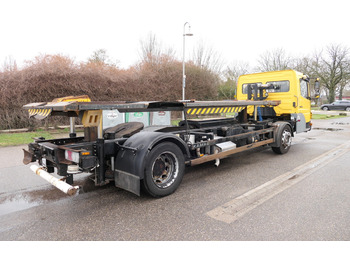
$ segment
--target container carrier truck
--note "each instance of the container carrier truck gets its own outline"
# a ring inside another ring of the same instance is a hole
[[[139,195],[142,189],[153,197],[163,197],[173,193],[180,186],[186,166],[193,166],[211,161],[218,167],[221,159],[243,151],[263,146],[269,146],[276,154],[284,154],[289,151],[294,134],[311,130],[311,101],[309,77],[293,70],[286,70],[245,75],[240,76],[237,87],[237,100],[221,101],[182,101],[166,102],[162,101],[144,102],[91,102],[87,96],[61,98],[50,102],[31,103],[23,106],[29,112],[29,116],[41,119],[51,116],[69,116],[71,125],[69,137],[56,139],[35,138],[24,152],[24,163],[39,162],[30,166],[33,171],[67,194],[74,195],[79,192],[79,186],[73,186],[73,177],[81,173],[90,173],[95,185],[100,186],[113,182],[115,186]],[[183,111],[184,119],[175,126],[147,126],[140,122],[125,122],[103,129],[103,114],[104,110],[117,110],[121,113]],[[83,136],[76,136],[74,122],[79,117],[85,131]],[[316,79],[315,87],[316,93],[319,85]],[[225,115],[231,115],[231,117],[221,117]]]

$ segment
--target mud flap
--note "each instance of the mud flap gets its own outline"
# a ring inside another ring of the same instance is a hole
[[[121,188],[125,190],[133,193],[139,196],[140,196],[140,177],[136,176],[126,172],[119,170],[115,170],[114,174],[115,184],[116,187]]]

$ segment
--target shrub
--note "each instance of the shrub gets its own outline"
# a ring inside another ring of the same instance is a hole
[[[23,105],[34,102],[43,102],[51,101],[55,98],[73,95],[88,95],[92,101],[153,101],[158,100],[167,101],[178,100],[182,98],[182,63],[168,56],[161,56],[156,63],[144,61],[126,70],[119,69],[115,66],[99,62],[77,63],[69,57],[58,55],[42,55],[28,62],[23,69],[0,72],[0,129],[10,129],[28,127],[33,128],[37,126],[61,124],[62,119],[54,118],[40,122],[28,118],[28,113],[22,109]],[[216,98],[219,79],[216,74],[189,63],[186,68],[187,79],[186,90],[186,99],[204,100]]]

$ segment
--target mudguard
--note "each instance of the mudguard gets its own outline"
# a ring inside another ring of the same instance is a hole
[[[144,176],[145,163],[146,163],[148,154],[152,149],[156,145],[163,142],[172,142],[178,146],[184,154],[185,160],[189,159],[190,155],[188,147],[184,141],[177,136],[171,133],[151,132],[143,131],[145,132],[140,132],[130,137],[121,147],[115,159],[115,168],[114,172],[115,184],[117,187],[122,188],[135,194],[140,195],[140,182]]]
[[[291,119],[295,121],[296,121],[296,133],[299,133],[308,131],[304,114],[300,113],[296,114],[291,114]]]

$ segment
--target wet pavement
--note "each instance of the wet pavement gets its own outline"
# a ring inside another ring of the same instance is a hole
[[[30,165],[27,166],[23,164],[23,149],[27,149],[27,145],[19,145],[21,146],[4,147],[0,147],[0,216],[17,211],[26,209],[54,201],[70,197],[50,185],[44,180],[33,173],[29,168]],[[92,183],[88,178],[88,174],[82,174],[77,177],[75,184],[85,185],[85,193],[90,190],[94,189]],[[54,136],[57,138],[66,136],[66,134],[59,133]],[[82,188],[81,192],[84,192]]]
[[[24,190],[12,191],[7,193],[1,192],[0,195],[0,216],[3,215],[37,206],[41,205],[66,198],[71,198],[68,195],[55,188],[40,178],[40,182],[45,184],[41,186],[28,187]],[[81,186],[80,193],[81,194],[101,189],[102,188],[95,187],[88,177],[90,175],[86,174],[85,176],[75,181],[74,185],[78,185]],[[1,171],[0,174],[1,177]]]
[[[41,205],[71,197],[57,189],[41,178],[30,171],[29,166],[24,166],[24,168],[8,167],[4,169],[0,169],[0,216],[22,210]],[[80,186],[79,194],[82,194],[103,189],[112,185],[108,185],[105,187],[95,187],[93,181],[89,178],[91,174],[79,174],[75,179],[73,186]],[[15,173],[9,177],[3,174],[10,170],[11,175],[13,171]],[[54,174],[54,176],[60,178],[60,177]]]

